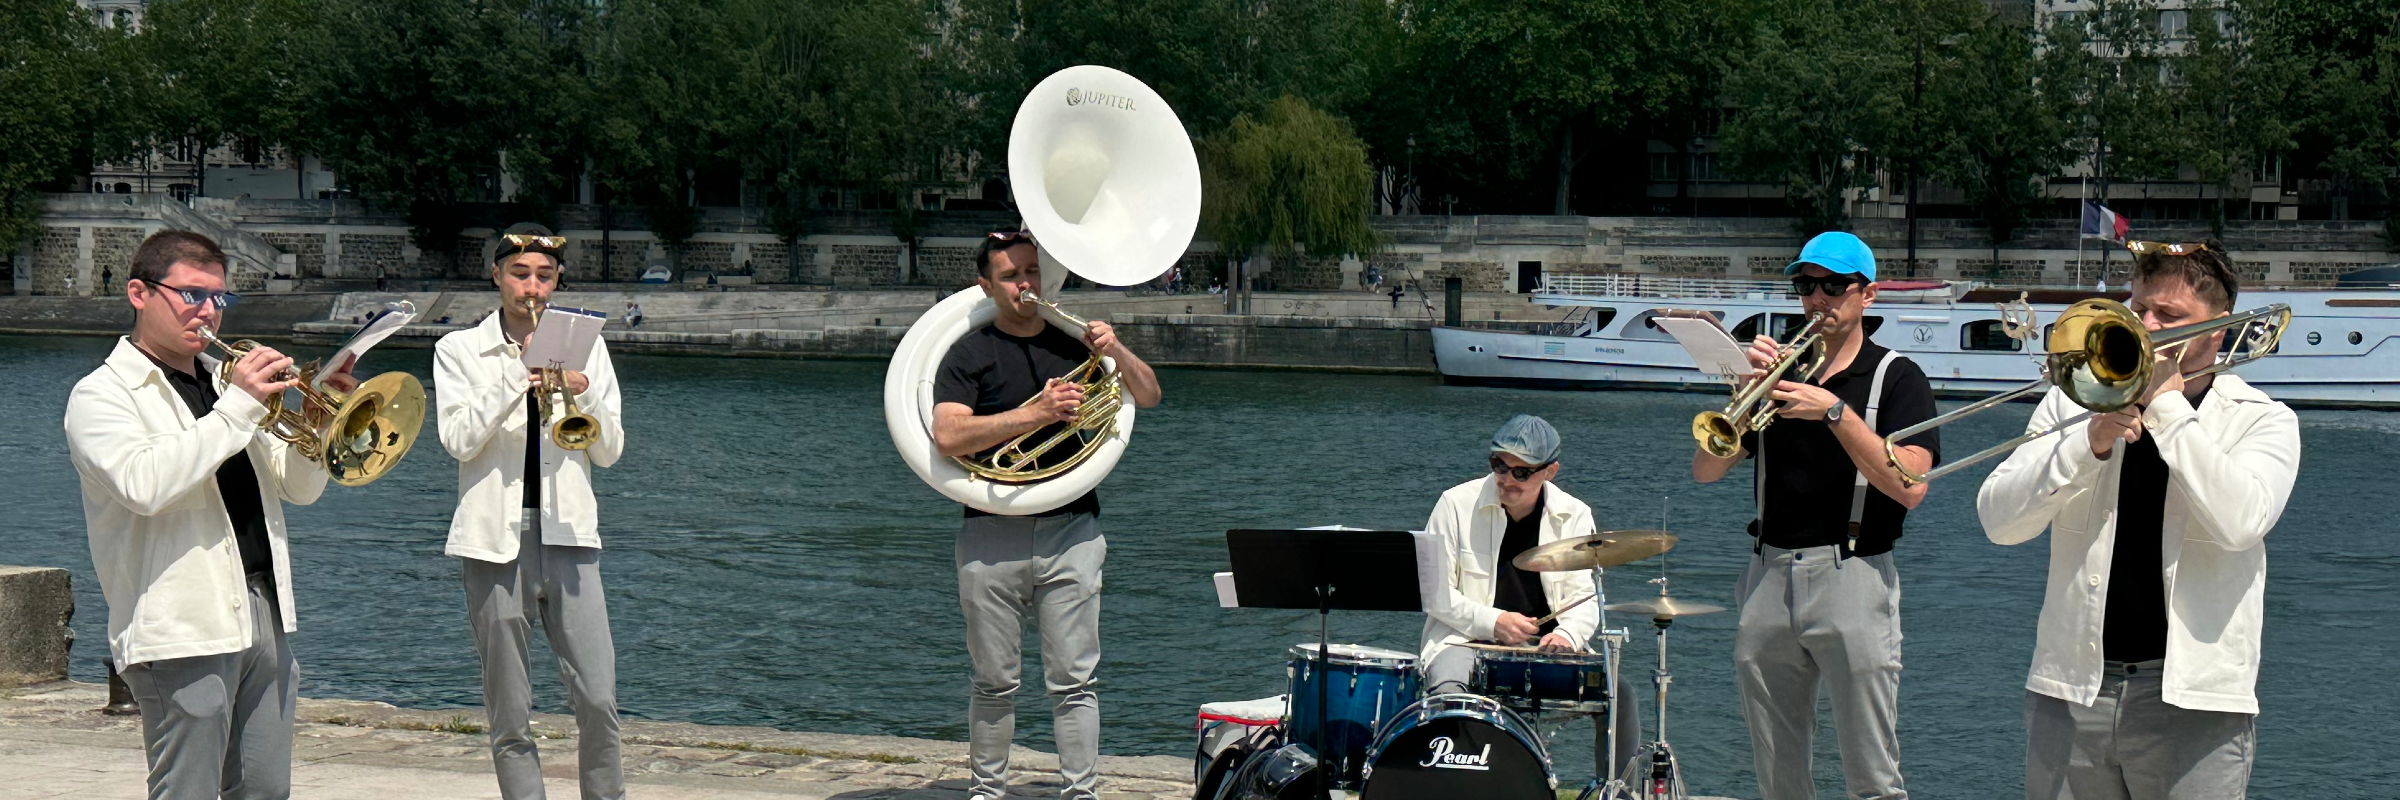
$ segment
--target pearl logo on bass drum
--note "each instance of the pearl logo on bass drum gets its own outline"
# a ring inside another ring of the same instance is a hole
[[[1453,753],[1455,746],[1450,736],[1443,736],[1432,739],[1426,760],[1418,764],[1422,767],[1486,771],[1490,769],[1491,744],[1486,743],[1479,754],[1471,755]]]

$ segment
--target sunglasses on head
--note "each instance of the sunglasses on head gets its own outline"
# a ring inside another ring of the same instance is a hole
[[[1552,462],[1530,466],[1510,466],[1499,454],[1494,454],[1489,459],[1488,464],[1492,473],[1509,475],[1514,481],[1523,482],[1529,480],[1533,475],[1548,467]]]
[[[527,234],[506,234],[501,239],[521,252],[529,249],[546,252],[560,250],[566,243],[566,238],[562,236],[547,236]]]
[[[2153,253],[2159,253],[2172,256],[2186,256],[2213,249],[2206,243],[2165,243],[2135,240],[2126,242],[2126,248],[2135,255],[2147,255]]]
[[[1841,297],[1848,293],[1853,286],[1861,285],[1861,281],[1855,276],[1844,274],[1838,274],[1822,277],[1816,277],[1805,275],[1794,276],[1791,280],[1792,288],[1791,292],[1794,297],[1807,297],[1810,293],[1821,291],[1825,296],[1835,298]]]
[[[1018,242],[1033,243],[1034,239],[1032,232],[1028,230],[1018,230],[1016,231],[994,231],[987,234],[988,238],[1004,243],[1014,243]]]
[[[153,289],[170,291],[178,295],[187,306],[198,307],[205,303],[210,304],[220,310],[228,309],[239,302],[241,296],[230,291],[183,288],[156,282],[144,281],[145,285]]]

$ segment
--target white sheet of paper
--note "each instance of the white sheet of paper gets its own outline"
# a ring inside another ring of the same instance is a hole
[[[1653,321],[1673,336],[1692,358],[1702,372],[1723,377],[1743,377],[1756,372],[1744,354],[1743,347],[1713,319],[1658,316]]]
[[[1449,548],[1439,536],[1423,531],[1411,531],[1415,548],[1420,596],[1428,603],[1433,598],[1448,590],[1449,577],[1452,570],[1452,555]]]
[[[1218,572],[1213,575],[1216,594],[1221,608],[1238,608],[1239,604],[1232,572]]]
[[[608,317],[605,313],[569,307],[552,306],[546,309],[524,351],[522,361],[528,368],[537,369],[555,366],[568,371],[582,371]]]
[[[322,361],[318,374],[324,376],[356,365],[366,352],[411,322],[417,316],[413,305],[405,300],[389,304],[332,354]],[[315,385],[321,388],[325,385],[321,376]]]

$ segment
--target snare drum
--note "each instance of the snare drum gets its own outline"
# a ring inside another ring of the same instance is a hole
[[[1490,699],[1470,694],[1433,695],[1405,710],[1380,733],[1371,752],[1360,800],[1553,800],[1557,784],[1545,746],[1533,727],[1511,710]]]
[[[1319,748],[1318,731],[1326,731],[1320,756],[1336,788],[1356,787],[1368,749],[1380,727],[1416,699],[1419,689],[1414,654],[1364,646],[1332,644],[1321,674],[1318,670],[1315,642],[1292,646],[1287,667],[1290,706],[1286,741]],[[1319,692],[1325,693],[1323,719],[1319,719]]]
[[[1543,652],[1535,648],[1469,643],[1477,658],[1469,684],[1472,693],[1493,697],[1509,707],[1530,712],[1607,713],[1614,681],[1609,673],[1606,652]]]

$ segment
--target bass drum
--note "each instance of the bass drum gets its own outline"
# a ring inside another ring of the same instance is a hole
[[[1545,747],[1533,727],[1512,711],[1489,698],[1466,694],[1446,694],[1429,697],[1407,708],[1383,730],[1370,754],[1361,800],[1452,800],[1459,797],[1481,800],[1553,800],[1557,783]]]

